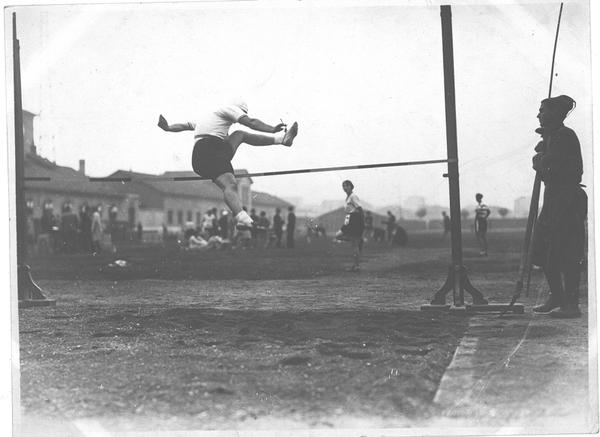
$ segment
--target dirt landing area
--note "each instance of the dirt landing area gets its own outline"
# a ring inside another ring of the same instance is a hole
[[[404,309],[407,301],[415,300],[415,293],[398,299],[397,293],[384,279],[376,285],[357,284],[355,278],[321,278],[317,284],[312,281],[155,281],[91,282],[43,281],[43,285],[61,300],[56,308],[21,310],[21,383],[22,405],[27,415],[63,418],[68,421],[91,417],[100,419],[105,429],[209,429],[267,427],[279,420],[301,427],[336,427],[348,422],[348,417],[373,425],[400,427],[426,418],[437,412],[432,400],[440,380],[468,323],[465,317]]]

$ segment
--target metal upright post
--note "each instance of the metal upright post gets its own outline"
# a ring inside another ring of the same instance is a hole
[[[430,305],[421,306],[422,310],[451,308],[446,303],[446,294],[452,290],[454,308],[487,312],[503,310],[508,305],[500,304],[490,305],[480,292],[469,281],[466,270],[463,264],[459,174],[458,159],[457,130],[454,72],[452,23],[451,7],[447,5],[441,5],[441,14],[444,80],[448,173],[443,176],[448,177],[451,221],[451,249],[452,259],[447,278],[443,286],[435,295]],[[464,293],[466,290],[472,296],[473,305],[465,305]],[[513,308],[513,312],[523,312],[523,306]]]

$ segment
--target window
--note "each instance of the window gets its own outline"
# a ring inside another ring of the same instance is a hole
[[[196,212],[196,224],[200,224],[201,222],[201,214],[200,212]]]
[[[183,223],[183,211],[181,210],[180,209],[177,213],[177,224],[182,225]]]
[[[188,210],[187,213],[187,221],[190,222],[193,220],[193,215],[192,211]]]
[[[170,225],[174,224],[173,223],[173,212],[172,210],[168,210],[167,213],[167,223]]]

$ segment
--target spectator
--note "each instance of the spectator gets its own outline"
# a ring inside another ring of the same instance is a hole
[[[197,233],[194,222],[189,221],[191,222],[186,222],[183,236],[185,241],[189,241],[188,240],[192,235],[196,235]]]
[[[187,240],[187,246],[189,250],[196,250],[200,251],[214,249],[220,249],[227,242],[217,234],[208,238],[208,240],[205,239],[200,235],[191,234]]]
[[[294,248],[294,237],[296,222],[296,217],[294,213],[294,209],[293,205],[288,207],[287,228],[286,226],[287,242],[286,247],[289,249]]]
[[[76,214],[72,211],[71,204],[67,202],[63,206],[62,211],[61,226],[63,246],[63,250],[68,253],[72,253],[76,251],[78,226],[78,219]]]
[[[168,229],[167,227],[163,222],[162,227],[162,233],[163,243],[165,243],[167,241],[168,237]]]
[[[101,217],[101,213],[102,209],[99,204],[92,215],[91,234],[92,232],[92,248],[94,253],[99,253],[101,250],[101,244],[103,232],[103,227]]]
[[[261,211],[258,221],[255,221],[256,225],[256,229],[257,239],[258,243],[261,248],[266,248],[268,244],[268,233],[270,225],[270,222],[267,217],[265,211]]]
[[[396,228],[396,217],[391,213],[393,212],[389,211],[387,213],[387,220],[383,221],[384,224],[386,224],[387,232],[387,240],[391,245],[393,238],[394,232]]]
[[[92,212],[87,202],[84,202],[80,210],[79,219],[81,246],[82,251],[88,253],[93,251],[92,232]]]
[[[273,229],[275,237],[275,248],[282,248],[282,243],[281,245],[282,240],[283,228],[284,222],[280,214],[282,209],[276,208],[275,214],[273,218]]]
[[[253,207],[250,212],[250,216],[252,220],[252,227],[250,228],[251,240],[252,247],[257,247],[257,227],[259,218],[257,214],[256,215],[256,211]]]
[[[203,233],[208,234],[206,235],[212,236],[214,233],[214,227],[215,223],[213,213],[213,209],[209,209],[203,216],[201,229]]]
[[[223,239],[229,239],[229,215],[227,210],[222,210],[221,215],[218,222],[219,236]]]
[[[450,218],[445,211],[442,212],[443,220],[443,239],[445,239],[447,235],[451,232],[451,222]]]
[[[488,246],[486,235],[488,226],[488,218],[490,214],[490,209],[486,205],[482,203],[483,196],[481,193],[477,193],[475,197],[478,204],[475,211],[475,231],[476,237],[480,247],[480,256],[487,256]]]
[[[143,240],[143,227],[141,223],[142,222],[138,222],[137,229],[137,240],[138,242],[142,242]]]

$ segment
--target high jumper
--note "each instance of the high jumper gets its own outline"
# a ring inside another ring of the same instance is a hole
[[[254,146],[266,146],[279,144],[290,147],[298,132],[298,125],[295,121],[290,128],[286,130],[286,124],[282,123],[272,126],[256,118],[248,117],[248,106],[244,101],[236,100],[201,114],[197,121],[191,122],[169,124],[163,115],[159,116],[158,126],[168,132],[194,131],[194,147],[192,157],[192,167],[195,173],[203,177],[209,178],[222,190],[225,202],[232,212],[236,219],[236,228],[241,229],[247,229],[253,226],[253,220],[242,207],[242,203],[238,193],[236,180],[231,162],[239,146],[244,143]],[[267,134],[237,130],[229,134],[230,127],[236,123],[241,124],[255,131],[267,133]]]

